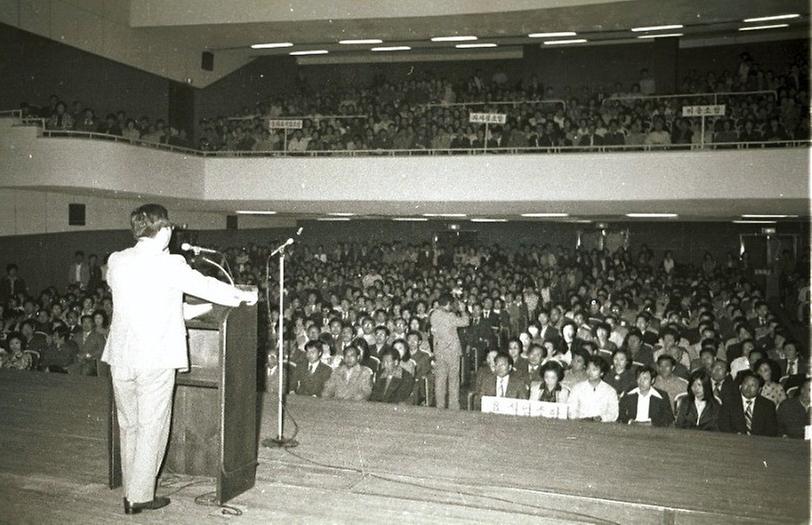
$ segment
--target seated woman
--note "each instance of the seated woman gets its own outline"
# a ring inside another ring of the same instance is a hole
[[[780,367],[775,361],[768,358],[762,358],[755,362],[753,369],[757,374],[761,376],[764,381],[760,394],[774,403],[777,407],[788,398],[782,385],[775,380],[780,377]]]
[[[612,366],[609,372],[604,378],[604,381],[614,388],[619,396],[623,396],[627,392],[636,386],[635,372],[631,368],[631,362],[628,358],[627,350],[620,349],[615,351],[612,357]]]
[[[33,358],[31,354],[24,352],[24,337],[19,333],[16,332],[9,335],[7,339],[8,350],[8,354],[3,363],[3,368],[7,369],[26,370],[32,369],[33,365]]]
[[[580,350],[576,350],[572,355],[571,366],[565,373],[565,376],[561,383],[572,391],[574,385],[587,379],[586,369],[586,365],[589,355]]]
[[[711,379],[707,372],[702,368],[693,372],[690,377],[686,396],[679,400],[675,425],[677,428],[718,431],[718,423],[720,404],[712,394]]]
[[[541,374],[542,380],[539,385],[531,384],[530,395],[530,400],[558,403],[566,403],[569,396],[569,388],[562,385],[561,382],[564,377],[564,370],[560,363],[551,359],[541,366]]]
[[[409,346],[405,340],[401,338],[394,340],[391,347],[396,350],[397,350],[400,356],[400,366],[414,377],[416,369],[416,362],[412,359]]]

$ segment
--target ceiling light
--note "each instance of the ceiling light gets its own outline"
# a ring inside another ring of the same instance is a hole
[[[579,223],[586,224],[594,222],[592,220],[584,219],[570,219],[562,222],[573,223]]]
[[[326,214],[330,216],[343,217],[351,217],[356,215],[355,213],[349,212],[330,212]]]
[[[744,214],[740,217],[747,219],[747,218],[752,219],[769,219],[790,218],[797,218],[799,215],[781,214]]]
[[[407,51],[412,49],[408,46],[386,46],[384,47],[375,47],[371,48],[371,51],[375,52],[398,51]]]
[[[671,25],[653,26],[641,27],[637,27],[631,28],[631,32],[643,32],[665,30],[678,29],[682,29],[684,26],[681,24],[675,24]]]
[[[290,52],[289,54],[293,56],[313,55],[317,55],[328,54],[328,50],[321,49],[319,50],[312,50],[300,51]]]
[[[433,42],[453,42],[472,41],[477,40],[477,36],[445,36],[441,37],[432,37],[431,40]]]
[[[632,218],[671,218],[679,216],[675,213],[627,213],[626,216]]]
[[[391,219],[394,221],[401,222],[425,222],[429,220],[427,218],[417,217],[396,217]]]
[[[636,37],[639,39],[645,39],[668,38],[681,37],[685,34],[681,33],[671,33],[667,34],[654,34],[640,35]]]
[[[586,43],[588,39],[569,39],[567,40],[562,40],[544,41],[543,44],[546,45],[558,45],[567,44]]]
[[[291,47],[295,44],[288,42],[280,42],[276,43],[268,43],[254,44],[249,47],[256,49],[265,49],[280,48]]]
[[[460,49],[479,48],[490,48],[497,47],[497,43],[475,43],[471,44],[456,44],[455,47]]]
[[[421,214],[425,217],[443,217],[462,218],[467,217],[467,215],[463,213],[423,213],[425,214]]]
[[[776,224],[777,222],[778,221],[764,220],[734,220],[731,222],[738,224]]]
[[[234,213],[244,215],[274,215],[278,213],[275,211],[259,210],[238,210]]]
[[[780,15],[760,17],[744,19],[743,22],[747,23],[758,22],[763,22],[777,20],[789,19],[796,18],[800,17],[800,14],[783,14],[785,15]]]
[[[347,40],[341,40],[337,43],[344,45],[352,45],[373,44],[381,44],[383,41],[380,39],[349,39]]]
[[[532,33],[528,34],[528,37],[533,38],[552,38],[563,37],[576,36],[577,34],[576,32],[572,32],[566,31],[568,32],[552,32]]]
[[[540,212],[536,213],[524,213],[520,215],[523,217],[568,217],[569,215],[568,213],[550,212]]]
[[[345,217],[320,217],[315,220],[320,221],[334,221],[339,222],[350,221],[350,219]]]
[[[499,218],[473,218],[469,221],[476,223],[495,223],[508,222],[507,219]]]
[[[789,24],[773,24],[775,25],[752,26],[745,27],[741,27],[737,30],[742,31],[764,30],[771,29],[784,28],[789,27]]]

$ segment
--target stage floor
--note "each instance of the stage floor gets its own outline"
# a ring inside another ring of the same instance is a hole
[[[290,413],[298,424],[299,447],[288,451],[260,447],[257,487],[229,502],[243,512],[239,517],[223,515],[220,509],[194,504],[195,496],[214,490],[213,482],[205,478],[182,478],[166,475],[158,494],[171,494],[173,504],[159,511],[124,517],[121,508],[121,491],[107,489],[105,386],[101,379],[0,370],[0,523],[166,523],[191,524],[228,522],[249,523],[380,523],[394,518],[407,523],[776,523],[799,523],[809,521],[810,456],[808,442],[512,417],[465,412],[453,413],[430,408],[348,403],[290,397]],[[275,436],[274,399],[264,401],[261,438]],[[295,429],[288,419],[287,435]]]

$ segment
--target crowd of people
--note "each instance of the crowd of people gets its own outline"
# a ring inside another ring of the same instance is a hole
[[[191,148],[193,144],[186,130],[170,127],[164,119],[152,120],[149,116],[131,117],[123,110],[107,113],[104,117],[98,116],[92,107],[87,107],[79,100],[74,100],[69,104],[53,93],[46,104],[38,106],[23,102],[20,106],[23,118],[40,118],[44,120],[45,128],[50,130],[90,132],[120,137],[135,142],[143,142],[157,144],[165,144]]]
[[[636,82],[556,91],[534,75],[521,79],[511,79],[499,68],[489,79],[478,69],[467,81],[455,84],[445,78],[428,75],[397,81],[378,76],[369,86],[311,86],[301,77],[292,93],[257,102],[253,108],[245,107],[237,115],[201,119],[199,149],[210,151],[286,151],[296,153],[311,151],[496,149],[551,148],[591,146],[680,147],[689,148],[702,142],[715,144],[800,140],[810,139],[809,122],[808,63],[806,57],[793,57],[783,72],[766,71],[745,51],[736,71],[706,72],[689,71],[677,91],[685,97],[663,98],[642,98],[661,94],[652,75],[644,68]],[[725,115],[707,118],[703,133],[701,119],[682,117],[682,105],[725,104]],[[470,124],[469,112],[506,113],[505,125]],[[267,119],[304,116],[301,130],[268,129]],[[701,93],[732,93],[770,91],[766,93],[690,96]]]
[[[444,250],[432,244],[410,245],[395,242],[375,245],[339,243],[329,249],[304,245],[291,251],[283,312],[274,302],[261,304],[259,328],[266,390],[276,394],[282,370],[284,393],[361,402],[407,403],[456,409],[465,407],[477,409],[484,395],[561,404],[571,419],[767,435],[802,437],[810,415],[810,374],[805,343],[793,337],[798,326],[787,326],[784,315],[775,316],[762,294],[749,280],[746,260],[719,265],[709,253],[700,268],[680,263],[671,252],[659,259],[644,245],[633,251],[623,246],[613,253],[537,245],[510,250],[496,246],[467,246]],[[32,296],[14,263],[0,282],[0,316],[3,320],[0,359],[3,368],[92,375],[105,373],[99,362],[113,306],[105,281],[105,265],[79,251],[68,269],[68,287],[61,293],[52,287]],[[263,270],[269,247],[255,245],[226,251],[228,263],[239,283],[256,284],[272,298],[278,296],[278,282],[264,280]],[[781,276],[786,296],[808,287],[808,259],[785,267],[792,275]],[[285,359],[280,363],[278,352],[278,317],[283,316]]]
[[[236,115],[201,118],[194,139],[185,130],[172,128],[163,119],[129,116],[124,111],[108,112],[103,119],[77,99],[69,104],[54,94],[41,108],[22,103],[23,116],[43,118],[48,129],[98,132],[137,141],[197,148],[202,151],[265,152],[288,152],[295,154],[310,152],[389,150],[489,150],[520,151],[530,148],[545,150],[572,147],[692,148],[704,142],[724,149],[726,143],[801,141],[810,139],[808,64],[806,56],[791,57],[783,72],[762,68],[747,52],[741,53],[737,70],[688,72],[677,90],[684,97],[660,98],[654,77],[644,68],[635,82],[616,82],[611,86],[594,86],[556,90],[535,75],[513,80],[499,67],[489,78],[478,68],[466,81],[456,83],[430,74],[416,74],[400,81],[379,76],[369,85],[312,85],[301,75],[293,90],[245,107]],[[725,115],[706,118],[704,129],[700,118],[682,117],[683,105],[725,104]],[[506,124],[486,126],[468,122],[470,112],[506,114]],[[302,129],[269,129],[269,118],[302,117]],[[703,93],[734,93],[711,96],[694,96]],[[766,90],[770,93],[741,93]]]

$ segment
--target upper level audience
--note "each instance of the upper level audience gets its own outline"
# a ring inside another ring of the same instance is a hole
[[[203,151],[243,151],[304,153],[313,151],[500,149],[517,152],[526,148],[599,147],[649,147],[691,148],[703,143],[725,148],[725,143],[774,142],[810,139],[807,56],[787,57],[787,66],[780,72],[764,68],[746,51],[740,54],[737,70],[689,71],[679,83],[677,97],[662,97],[651,74],[644,68],[633,82],[554,89],[533,73],[524,78],[510,78],[500,69],[488,79],[478,68],[462,83],[429,74],[412,76],[400,81],[378,75],[370,85],[355,83],[345,87],[330,85],[311,86],[303,76],[297,79],[295,89],[244,107],[237,115],[202,118],[193,141],[187,130],[172,128],[163,119],[129,116],[123,111],[105,113],[103,118],[77,99],[69,105],[54,94],[40,109],[23,103],[24,115],[44,117],[48,129],[92,131],[140,141],[198,148]],[[683,105],[725,104],[725,115],[705,118],[704,130],[700,119],[682,117]],[[470,111],[507,114],[507,123],[488,127],[468,122]],[[304,116],[301,130],[268,129],[267,119]]]
[[[443,406],[434,387],[435,338],[429,316],[450,293],[453,298],[446,315],[460,315],[458,335],[463,349],[461,376],[468,381],[474,407],[482,396],[526,399],[562,405],[570,418],[687,429],[798,437],[809,420],[809,367],[804,348],[791,335],[796,327],[774,314],[753,282],[746,256],[719,266],[709,254],[700,268],[685,264],[671,252],[658,260],[649,248],[586,251],[539,245],[507,249],[497,245],[448,248],[431,245],[392,244],[337,244],[331,248],[303,245],[291,250],[285,309],[280,313],[275,304],[260,306],[260,341],[268,356],[268,391],[277,389],[280,367],[277,352],[279,316],[283,318],[285,350],[283,390],[291,394],[339,399]],[[63,294],[51,287],[33,297],[13,263],[0,283],[0,316],[3,320],[1,367],[92,375],[105,373],[98,363],[113,305],[105,285],[93,279],[95,272],[79,251],[69,270],[70,283]],[[262,271],[269,247],[253,245],[226,251],[238,282],[265,287]],[[270,297],[278,297],[278,284],[271,275]],[[797,272],[809,266],[805,260],[787,271]],[[790,287],[784,297],[798,293]]]

